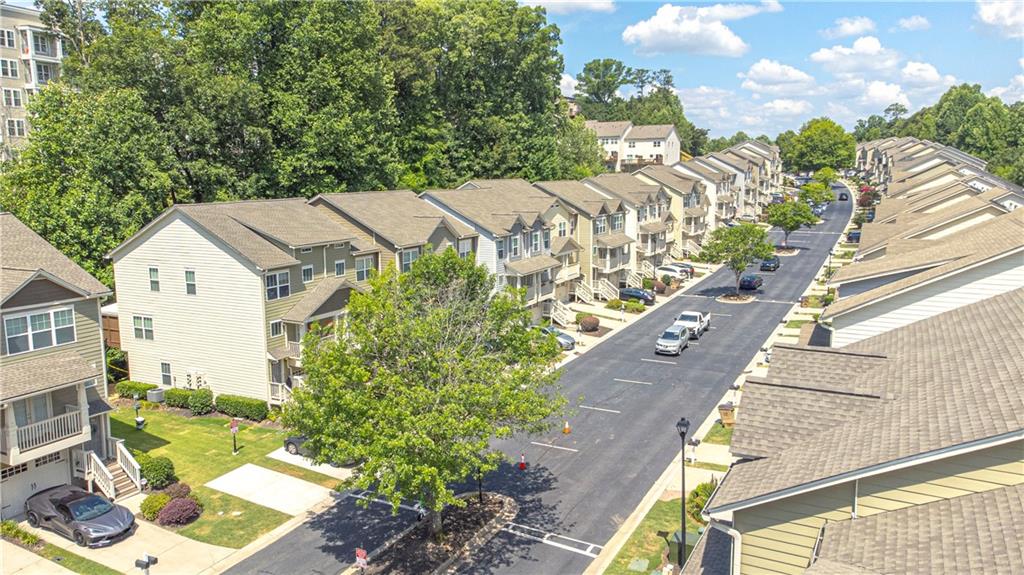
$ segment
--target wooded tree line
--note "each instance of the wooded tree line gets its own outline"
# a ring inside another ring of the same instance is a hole
[[[935,105],[924,108],[907,117],[907,108],[899,104],[892,104],[880,115],[876,114],[858,121],[853,133],[857,141],[868,141],[893,136],[910,136],[933,141],[959,149],[989,162],[988,171],[1019,184],[1024,184],[1024,100],[1007,106],[999,97],[986,97],[978,84],[963,84],[949,88]]]
[[[67,37],[63,76],[31,99],[32,133],[28,144],[0,177],[0,204],[106,282],[112,279],[101,257],[171,203],[313,195],[328,192],[406,187],[416,189],[454,186],[471,177],[580,178],[602,171],[600,147],[580,119],[569,119],[557,88],[563,66],[559,32],[540,9],[520,6],[513,0],[298,2],[209,2],[128,0],[85,2],[81,12],[77,0],[40,0],[45,21]]]

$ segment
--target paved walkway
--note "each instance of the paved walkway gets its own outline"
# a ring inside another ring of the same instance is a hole
[[[0,573],[7,575],[64,575],[74,573],[54,562],[53,562],[19,546],[4,540],[0,540]]]
[[[207,483],[206,486],[290,515],[298,515],[314,507],[331,496],[331,490],[321,486],[263,467],[247,463]]]
[[[307,458],[297,454],[293,455],[287,452],[283,446],[267,455],[268,457],[323,474],[341,480],[347,480],[352,474],[351,468],[341,467],[337,467],[327,464],[315,464]]]

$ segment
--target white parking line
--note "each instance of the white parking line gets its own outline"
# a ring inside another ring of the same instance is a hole
[[[660,360],[645,358],[641,358],[641,361],[645,361],[647,362],[664,364],[677,365],[677,362],[670,361]]]
[[[632,380],[613,378],[613,381],[625,383],[639,384],[644,385],[653,385],[653,383],[649,382],[638,381]]]
[[[678,294],[680,295],[676,297],[683,297],[704,298],[711,298],[716,296],[705,295],[687,294]]]
[[[385,500],[369,496],[366,494],[372,495],[373,493],[369,491],[365,491],[360,493],[349,493],[349,496],[359,499],[392,507],[391,503]],[[399,508],[416,512],[420,512],[422,510],[414,506],[403,504],[399,504]]]
[[[582,409],[611,413],[616,414],[621,414],[621,411],[617,410],[602,408],[592,406],[582,405],[577,406]]]
[[[542,443],[538,442],[531,442],[531,444],[538,446],[556,449],[577,453],[579,453],[577,449],[570,448],[549,444]]]
[[[755,302],[766,303],[779,304],[783,304],[794,305],[800,302],[794,301],[785,301],[773,300],[763,299],[759,299]]]
[[[603,546],[579,540],[523,525],[510,522],[501,529],[506,532],[533,540],[561,549],[593,558],[597,557]]]
[[[732,314],[712,313],[709,315],[715,316],[728,317],[732,317]]]

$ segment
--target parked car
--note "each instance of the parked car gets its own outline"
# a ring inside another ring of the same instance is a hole
[[[743,290],[755,290],[761,287],[763,283],[763,279],[761,276],[754,274],[748,274],[741,277],[740,281],[739,288]]]
[[[547,326],[538,328],[543,334],[554,336],[559,345],[563,351],[570,351],[574,350],[576,343],[575,339],[571,336],[565,333],[553,326]]]
[[[684,325],[677,322],[668,327],[661,335],[655,343],[655,354],[666,354],[679,355],[683,349],[687,349],[690,336],[689,329]]]
[[[307,458],[312,458],[314,454],[304,446],[307,440],[306,436],[302,435],[294,435],[284,438],[284,445],[285,449],[289,454],[296,455],[300,455]],[[337,461],[328,463],[333,467],[340,467],[354,464],[354,462],[338,463]]]
[[[619,299],[623,301],[635,300],[640,301],[649,306],[655,304],[655,294],[651,291],[638,288],[624,288],[619,290]]]
[[[861,236],[861,230],[852,230],[847,233],[847,242],[852,243],[859,243]]]
[[[690,332],[691,339],[697,339],[710,328],[711,321],[710,314],[697,311],[688,310],[682,312],[677,316],[675,324],[686,326]]]
[[[781,259],[777,256],[771,256],[771,257],[764,259],[761,263],[759,267],[760,271],[774,271],[778,270],[781,265]]]
[[[687,274],[691,277],[694,276],[695,268],[690,264],[679,262],[674,263],[670,263],[664,264],[660,267],[667,267],[674,268]]]
[[[31,496],[25,503],[26,519],[31,527],[48,529],[75,542],[80,547],[99,547],[113,544],[133,534],[137,526],[132,512],[124,506],[115,504],[101,495],[88,492],[78,487],[67,485],[63,485],[44,490]]]
[[[656,268],[655,273],[655,277],[660,278],[666,275],[675,280],[683,280],[688,278],[691,275],[679,267],[665,265]]]
[[[838,194],[838,200],[840,201],[848,201],[849,197],[847,193],[843,192]]]

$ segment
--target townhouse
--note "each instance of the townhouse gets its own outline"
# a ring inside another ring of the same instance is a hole
[[[683,156],[690,158],[681,152],[680,141],[674,125],[670,124],[654,125],[634,125],[628,121],[603,122],[599,121],[586,121],[586,127],[594,132],[595,136],[605,152],[605,165],[611,172],[631,171],[648,164],[671,165],[679,161]]]
[[[702,512],[709,524],[687,561],[683,573],[709,575],[770,573],[795,574],[880,573],[1016,573],[1024,571],[1020,543],[1024,538],[1024,370],[1020,342],[1024,334],[1024,289],[1019,288],[837,348],[776,344],[766,378],[747,377],[730,449],[738,458]]]
[[[40,11],[6,4],[0,4],[0,90],[2,97],[0,104],[0,159],[10,159],[17,148],[23,144],[30,128],[26,108],[29,98],[47,83],[61,74],[61,62],[64,57],[62,39],[41,23]]]
[[[674,165],[673,168],[690,177],[698,178],[706,187],[709,198],[714,198],[714,228],[720,222],[726,222],[735,219],[739,213],[735,195],[732,190],[735,180],[735,174],[728,172],[721,168],[717,168],[702,158],[698,157],[691,160]]]
[[[704,238],[715,226],[715,211],[711,208],[713,202],[708,196],[708,189],[701,180],[685,173],[675,167],[659,166],[648,166],[635,173],[636,177],[648,183],[659,185],[670,192],[671,202],[670,209],[678,223],[673,244],[673,257],[680,259],[698,254]]]
[[[755,175],[752,162],[747,161],[730,154],[717,152],[704,156],[705,162],[717,169],[725,170],[733,175],[734,179],[733,189],[736,196],[735,203],[738,218],[752,219],[758,216],[763,206],[760,205],[756,188],[758,184],[753,179]]]
[[[27,497],[50,487],[72,483],[91,484],[113,499],[137,492],[140,485],[139,467],[120,440],[110,435],[106,386],[106,364],[100,324],[100,301],[112,291],[11,215],[0,212],[0,342],[0,518],[7,519],[22,514]]]
[[[497,287],[510,286],[524,290],[527,304],[535,322],[546,316],[563,326],[572,322],[573,315],[565,304],[576,292],[580,275],[579,257],[580,246],[572,237],[577,221],[575,211],[558,200],[520,179],[471,180],[458,189],[446,190],[429,190],[419,197],[478,234],[477,241],[476,262],[497,276]]]

